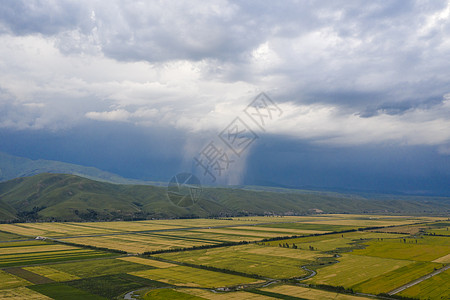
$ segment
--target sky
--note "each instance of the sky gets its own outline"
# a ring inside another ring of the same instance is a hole
[[[206,184],[238,184],[284,186],[288,187],[443,195],[450,195],[450,0],[332,1],[66,1],[2,0],[0,7],[0,151],[34,159],[44,158],[97,167],[127,177],[147,180],[166,181],[179,172],[193,172]]]

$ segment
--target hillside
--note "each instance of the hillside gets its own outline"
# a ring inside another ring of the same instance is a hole
[[[56,173],[71,174],[80,176],[95,180],[123,184],[143,184],[145,183],[142,181],[124,178],[118,175],[98,169],[93,167],[89,167],[73,164],[56,161],[39,159],[40,160],[33,160],[26,158],[15,156],[0,152],[0,182],[10,180],[15,178],[35,175],[43,173]]]
[[[165,188],[145,185],[121,185],[95,181],[74,175],[58,174],[41,174],[33,176],[14,179],[0,184],[0,222],[16,220],[24,221],[45,220],[49,221],[116,220],[123,220],[161,218],[200,217],[275,214],[306,214],[321,211],[325,213],[381,213],[414,214],[448,213],[450,209],[450,202],[448,198],[400,200],[370,200],[360,197],[346,197],[338,195],[325,195],[309,193],[285,193],[223,188],[210,188],[204,189],[201,199],[193,206],[184,208],[173,205],[167,198]]]

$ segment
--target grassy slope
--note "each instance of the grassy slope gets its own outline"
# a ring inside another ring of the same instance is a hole
[[[0,184],[0,220],[9,220],[12,214],[23,220],[43,219],[48,220],[111,220],[118,219],[187,217],[191,216],[206,217],[216,215],[223,215],[278,213],[289,213],[302,214],[310,212],[314,209],[320,209],[328,213],[402,213],[406,214],[417,213],[438,212],[442,213],[450,210],[450,202],[436,203],[431,201],[407,200],[370,200],[359,197],[352,197],[348,198],[341,196],[313,194],[287,193],[218,188],[208,188],[204,190],[201,200],[192,207],[184,208],[174,206],[167,198],[165,188],[145,185],[120,185],[96,181],[72,175],[43,173],[35,176],[14,179]]]

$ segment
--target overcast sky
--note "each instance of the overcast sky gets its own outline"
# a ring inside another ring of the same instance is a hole
[[[240,176],[234,183],[245,181],[247,164],[261,156],[263,141],[282,140],[294,155],[300,149],[336,149],[351,156],[354,151],[375,151],[382,146],[418,154],[415,149],[427,149],[427,158],[440,168],[441,179],[450,178],[450,21],[450,1],[394,1],[84,1],[36,1],[3,0],[0,4],[0,130],[8,133],[0,150],[12,152],[15,134],[30,132],[46,133],[53,136],[93,127],[127,128],[131,131],[148,131],[151,136],[176,133],[181,138],[175,142],[161,142],[162,147],[175,148],[183,153],[173,154],[180,162],[198,153],[207,142],[215,138],[261,92],[265,92],[278,106],[283,114],[264,129],[254,128],[260,139],[247,150],[233,168]],[[52,158],[44,151],[30,156]],[[153,145],[147,152],[166,152]],[[366,160],[360,159],[363,165],[373,161],[373,153]],[[310,172],[321,172],[309,165]],[[148,174],[148,178],[159,178],[154,174]],[[124,149],[123,156],[132,155]],[[65,161],[77,160],[66,156]],[[121,170],[111,165],[110,170]],[[387,164],[385,158],[378,161]],[[301,181],[292,184],[302,186]]]

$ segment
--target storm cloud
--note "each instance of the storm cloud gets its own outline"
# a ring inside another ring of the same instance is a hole
[[[193,138],[183,146],[190,149],[216,135],[263,90],[283,109],[283,116],[267,129],[267,134],[322,147],[343,147],[392,145],[402,147],[432,147],[437,156],[448,157],[450,150],[450,1],[282,1],[136,1],[21,1],[5,0],[0,5],[0,128],[7,130],[40,130],[56,132],[99,122],[113,126],[124,125],[151,131],[175,130]]]

